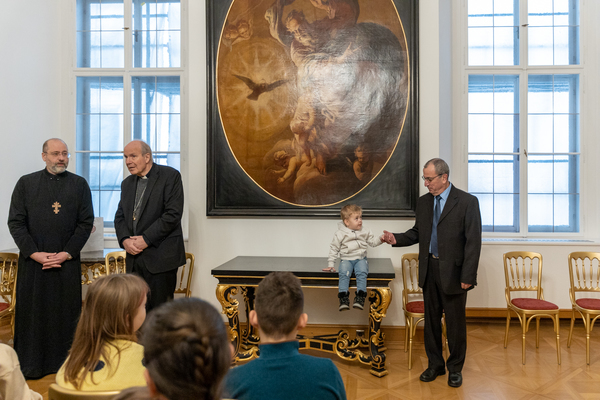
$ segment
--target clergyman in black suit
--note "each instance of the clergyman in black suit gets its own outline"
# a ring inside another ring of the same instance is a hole
[[[428,368],[421,374],[420,380],[426,382],[434,381],[437,376],[446,374],[446,367],[449,373],[448,384],[452,387],[459,387],[462,383],[462,370],[465,360],[467,335],[465,309],[468,290],[472,289],[477,283],[477,272],[481,248],[481,219],[478,201],[476,197],[457,188],[449,182],[449,167],[443,159],[435,158],[426,163],[423,170],[424,185],[430,192],[420,197],[417,204],[415,226],[404,233],[396,234],[384,231],[384,240],[396,247],[409,246],[419,242],[419,286],[423,288],[425,312],[425,347],[429,362]],[[442,328],[441,323],[442,313],[445,313],[450,357],[445,361],[443,357],[442,346]]]
[[[150,286],[150,296],[147,303],[148,311],[173,298],[177,277],[177,268],[185,264],[185,252],[181,221],[184,205],[183,187],[180,173],[172,167],[154,164],[151,149],[144,141],[134,140],[124,147],[124,160],[131,174],[121,183],[121,197],[114,221],[119,245],[127,251],[126,264],[127,272],[139,274]]]

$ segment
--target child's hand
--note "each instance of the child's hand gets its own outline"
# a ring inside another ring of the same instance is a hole
[[[333,267],[326,267],[328,268],[323,268],[322,272],[323,271],[330,272],[336,272],[335,268]]]
[[[382,241],[392,245],[396,244],[396,241],[394,236],[393,233],[389,232],[384,230],[384,233],[381,238]]]

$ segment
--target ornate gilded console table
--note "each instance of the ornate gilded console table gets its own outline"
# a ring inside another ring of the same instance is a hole
[[[272,271],[290,271],[299,278],[303,287],[312,288],[338,288],[338,275],[330,272],[323,272],[322,268],[327,266],[327,258],[305,257],[261,257],[239,256],[212,270],[211,274],[219,281],[216,291],[217,297],[229,321],[230,334],[235,352],[234,362],[248,361],[258,356],[258,345],[260,341],[257,331],[249,323],[247,329],[241,330],[239,318],[238,301],[232,297],[240,290],[244,300],[246,312],[246,322],[250,310],[254,309],[254,291],[261,279]],[[381,330],[381,324],[392,298],[392,292],[389,284],[396,276],[390,259],[376,258],[369,258],[369,273],[367,282],[368,298],[370,302],[369,311],[369,323],[366,333],[358,330],[353,339],[345,329],[333,334],[310,337],[298,334],[301,349],[310,349],[336,354],[344,360],[355,360],[371,366],[370,373],[378,377],[382,377],[388,374],[385,364],[386,359],[384,341],[384,335]],[[349,286],[356,287],[354,274]]]

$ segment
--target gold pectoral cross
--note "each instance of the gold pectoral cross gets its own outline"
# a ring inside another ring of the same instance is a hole
[[[60,210],[58,209],[61,208],[61,204],[58,202],[53,202],[55,203],[51,206],[54,208],[54,213],[57,214],[58,214]]]

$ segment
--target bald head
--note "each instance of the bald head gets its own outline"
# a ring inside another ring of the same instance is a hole
[[[67,147],[66,143],[61,139],[57,138],[52,138],[47,140],[43,143],[43,147],[42,151],[43,153],[47,153],[48,152],[49,144],[52,142],[56,142],[56,141],[61,143],[66,147]],[[68,151],[68,148],[67,149]]]

